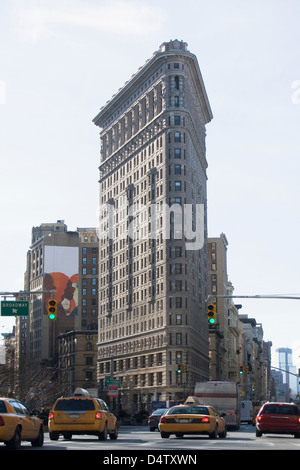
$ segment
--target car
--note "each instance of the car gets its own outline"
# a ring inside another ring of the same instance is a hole
[[[118,425],[116,416],[111,412],[106,404],[103,400],[89,396],[77,396],[69,397],[62,397],[57,399],[49,413],[48,420],[48,427],[50,440],[58,440],[60,435],[67,439],[72,439],[72,435],[96,435],[101,440],[106,440],[108,435],[112,439],[117,439],[118,435]]]
[[[44,440],[44,432],[43,421],[38,417],[33,415],[25,405],[18,400],[12,398],[0,397],[0,441],[6,444],[7,448],[16,450],[20,448],[22,441],[30,441],[33,447],[42,447]]]
[[[186,434],[203,434],[207,435],[211,438],[217,438],[218,436],[225,439],[227,432],[226,423],[224,417],[217,412],[212,406],[200,405],[178,405],[170,408],[161,418],[158,426],[162,438],[168,438],[171,434],[175,434],[178,437],[182,437]]]
[[[148,423],[149,429],[150,431],[154,431],[159,428],[158,427],[159,422],[162,415],[165,414],[168,409],[169,408],[159,408],[155,410],[154,410],[150,416],[148,418]]]
[[[264,434],[291,434],[300,439],[300,414],[297,405],[293,403],[275,402],[265,402],[260,409],[256,418],[256,436],[260,437]]]
[[[261,407],[262,406],[257,406],[257,405],[253,407],[252,425],[254,426],[256,425],[256,421],[257,415]]]

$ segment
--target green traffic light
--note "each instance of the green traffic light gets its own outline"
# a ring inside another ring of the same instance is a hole
[[[51,312],[48,316],[48,317],[50,320],[54,320],[56,317],[56,316],[53,312],[51,315]]]
[[[209,324],[215,324],[215,319],[213,318],[211,318],[208,320]]]

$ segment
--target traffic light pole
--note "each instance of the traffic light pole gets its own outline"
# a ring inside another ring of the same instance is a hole
[[[56,292],[56,290],[41,290],[37,291],[27,291],[9,292],[0,292],[0,297],[12,296],[14,297],[18,296],[35,295],[50,293],[51,294],[55,294]]]
[[[300,300],[300,296],[296,296],[278,295],[209,295],[206,301],[210,303],[213,299],[220,298],[244,298],[263,299],[285,299]]]

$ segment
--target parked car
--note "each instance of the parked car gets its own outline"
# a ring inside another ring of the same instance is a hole
[[[168,408],[157,408],[148,418],[148,423],[149,429],[150,431],[154,431],[159,428],[158,427],[158,426],[161,416],[167,412]]]
[[[256,418],[256,436],[260,437],[264,434],[270,433],[281,434],[293,434],[295,438],[300,438],[300,415],[298,407],[293,403],[267,402],[260,409]]]
[[[1,397],[0,400],[0,441],[5,443],[9,449],[19,449],[22,441],[30,441],[33,446],[38,447],[42,446],[44,441],[43,422],[41,419],[31,413],[26,406],[22,404],[19,400]]]
[[[96,398],[84,396],[76,396],[72,397],[59,398],[55,403],[49,413],[48,422],[49,434],[50,440],[58,440],[61,434],[66,439],[71,439],[73,435],[95,435],[102,440],[106,440],[108,435],[112,439],[117,439],[118,435],[118,431],[117,418],[108,408],[106,404],[103,400]]]
[[[184,434],[206,434],[211,438],[226,437],[227,431],[225,419],[216,411],[210,406],[179,405],[171,408],[160,418],[159,428],[162,438],[168,438],[171,434],[175,434],[178,437],[183,437]]]

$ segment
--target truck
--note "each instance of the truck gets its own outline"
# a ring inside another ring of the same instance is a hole
[[[252,424],[253,420],[253,408],[252,401],[250,400],[245,400],[241,402],[241,416],[240,421],[243,422],[247,422],[248,424]]]
[[[234,429],[238,429],[240,425],[241,402],[240,395],[239,384],[227,381],[209,381],[205,382],[197,382],[195,385],[194,394],[203,404],[210,405],[218,412],[223,414],[228,428]]]

